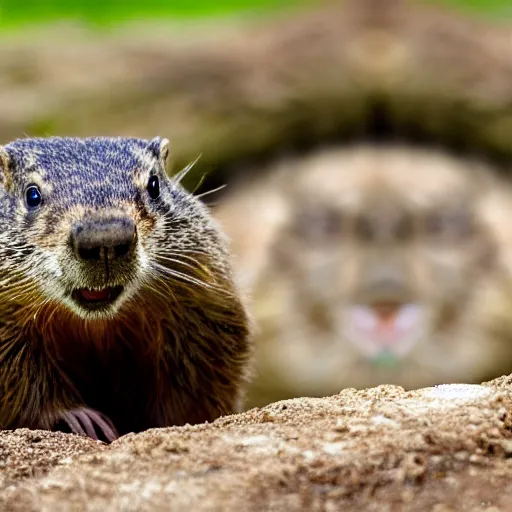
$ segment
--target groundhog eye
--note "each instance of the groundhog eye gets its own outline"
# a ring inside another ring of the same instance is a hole
[[[38,207],[41,203],[42,202],[42,198],[41,193],[38,187],[34,185],[32,185],[27,188],[26,193],[26,202],[29,208],[34,208]]]
[[[158,176],[154,175],[149,178],[147,186],[147,190],[150,197],[154,200],[158,198],[160,194],[160,187],[159,180]]]

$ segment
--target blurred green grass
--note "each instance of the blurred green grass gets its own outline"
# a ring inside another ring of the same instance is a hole
[[[510,19],[512,15],[512,0],[430,0],[430,2],[456,8],[463,11],[476,13],[498,20]]]
[[[258,13],[284,8],[315,1],[313,0],[144,0],[0,0],[0,28],[14,28],[28,24],[35,24],[65,20],[75,20],[98,25],[115,25],[121,22],[143,19],[187,18],[208,17],[233,14]],[[432,2],[488,15],[494,18],[509,17],[512,13],[512,0],[425,0]]]
[[[138,19],[167,18],[189,18],[206,17],[235,14],[266,12],[270,10],[280,9],[296,5],[302,4],[307,0],[150,0],[17,0],[0,0],[0,26],[7,27],[64,20],[78,20],[88,23],[103,25],[109,25]]]

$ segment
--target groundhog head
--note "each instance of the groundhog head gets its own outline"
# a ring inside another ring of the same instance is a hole
[[[83,318],[104,318],[112,316],[128,301],[134,302],[142,291],[149,288],[169,299],[168,281],[172,280],[193,286],[206,286],[213,257],[205,258],[209,242],[215,247],[216,232],[212,229],[204,207],[181,187],[178,180],[169,178],[164,170],[169,147],[167,139],[103,138],[57,138],[16,140],[1,149],[0,191],[4,210],[0,215],[3,263],[17,276],[22,276],[22,284],[18,283],[19,301],[29,301],[34,293],[42,294],[43,301],[63,305],[71,312]]]

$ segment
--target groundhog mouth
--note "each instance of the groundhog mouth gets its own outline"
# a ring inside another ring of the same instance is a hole
[[[82,307],[89,310],[97,310],[106,309],[116,301],[123,291],[123,286],[117,286],[115,287],[108,287],[96,290],[83,288],[74,290],[72,293],[72,299]]]

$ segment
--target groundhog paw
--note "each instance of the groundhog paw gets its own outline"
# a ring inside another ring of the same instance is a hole
[[[106,416],[99,412],[88,408],[82,407],[60,413],[56,427],[64,423],[70,429],[71,433],[85,435],[95,440],[99,440],[111,442],[118,438],[119,436],[112,422]],[[58,428],[56,430],[62,430]]]

